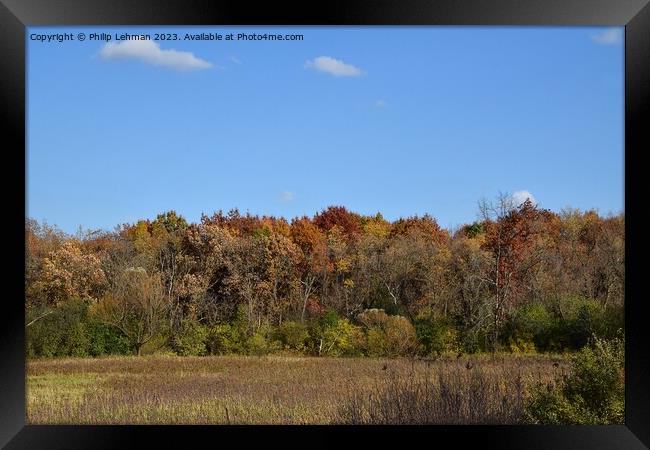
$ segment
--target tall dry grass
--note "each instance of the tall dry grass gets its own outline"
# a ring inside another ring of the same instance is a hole
[[[520,413],[522,392],[527,383],[550,382],[557,371],[568,366],[560,359],[556,368],[549,357],[482,356],[457,358],[441,358],[432,362],[403,359],[335,358],[225,356],[221,357],[186,357],[152,356],[91,359],[69,359],[29,361],[27,369],[27,422],[32,424],[309,424],[346,423],[515,423]]]
[[[526,377],[523,370],[489,365],[473,365],[468,362],[464,364],[449,363],[425,372],[425,376],[414,375],[409,377],[392,374],[389,380],[373,392],[355,392],[344,401],[338,412],[338,422],[346,424],[517,424],[523,421]]]

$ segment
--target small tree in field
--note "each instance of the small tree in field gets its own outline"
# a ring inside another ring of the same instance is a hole
[[[122,272],[113,287],[95,307],[94,311],[101,321],[116,328],[126,337],[136,354],[140,355],[142,346],[150,341],[162,331],[167,304],[163,285],[158,275],[148,275],[143,268],[129,268]]]

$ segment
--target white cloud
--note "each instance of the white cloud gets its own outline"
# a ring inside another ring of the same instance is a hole
[[[296,195],[292,192],[288,191],[283,191],[280,196],[280,200],[284,202],[289,202],[294,200],[295,196]]]
[[[380,99],[375,101],[375,106],[379,108],[383,108],[389,105],[388,104],[385,100],[384,100]]]
[[[242,62],[237,58],[233,56],[232,56],[228,59],[231,59],[229,60],[236,64],[242,64]]]
[[[519,206],[524,203],[529,198],[533,205],[537,205],[537,202],[531,193],[525,190],[520,190],[522,191],[517,191],[511,194],[512,201],[513,201],[515,206]]]
[[[621,43],[623,39],[623,30],[619,28],[609,28],[597,34],[591,36],[592,40],[598,44],[609,45]]]
[[[150,64],[164,66],[179,70],[188,70],[205,69],[213,66],[211,63],[196,57],[193,53],[189,52],[170,49],[166,50],[161,49],[157,42],[150,40],[130,40],[117,43],[111,42],[107,43],[100,51],[100,56],[105,59],[136,59]]]
[[[360,76],[363,72],[358,68],[352,65],[336,59],[326,56],[320,56],[306,62],[304,68],[309,68],[328,73],[336,77],[345,76]]]

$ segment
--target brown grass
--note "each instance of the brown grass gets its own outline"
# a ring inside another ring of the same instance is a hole
[[[27,367],[27,423],[34,424],[306,424],[349,423],[516,423],[526,386],[531,383],[550,382],[558,371],[566,370],[568,364],[564,359],[541,356],[502,356],[444,357],[432,362],[405,359],[335,358],[318,358],[279,356],[257,357],[181,357],[165,356],[46,360],[30,361]]]

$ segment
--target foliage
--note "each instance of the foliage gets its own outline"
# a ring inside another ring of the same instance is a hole
[[[159,336],[164,326],[164,313],[167,306],[165,300],[159,275],[148,275],[144,269],[138,268],[130,268],[123,271],[119,276],[119,282],[113,288],[93,309],[93,314],[102,322],[119,330],[130,343],[135,353],[139,355],[144,344]]]
[[[573,359],[572,370],[569,374],[557,378],[554,384],[543,385],[536,388],[526,406],[527,417],[530,422],[541,424],[622,424],[624,420],[624,342],[622,338],[616,338],[608,341],[595,337],[590,346],[583,348]]]
[[[50,305],[55,305],[70,298],[95,299],[100,295],[106,282],[105,275],[102,269],[100,260],[96,255],[84,252],[78,243],[72,240],[66,242],[59,248],[51,252],[43,261],[41,277],[35,283],[37,288]]]
[[[526,305],[515,310],[509,319],[505,326],[504,338],[507,342],[510,350],[516,353],[531,353],[537,350],[542,351],[548,351],[557,349],[557,344],[554,340],[559,325],[557,320],[553,315],[543,304],[537,303]]]
[[[108,326],[100,322],[93,320],[89,320],[85,325],[85,330],[89,339],[88,355],[95,357],[109,355],[125,355],[130,353],[130,349],[128,341],[122,334],[113,327]]]
[[[370,356],[385,356],[392,357],[410,355],[415,349],[417,345],[417,339],[415,329],[409,320],[405,317],[394,315],[387,315],[383,310],[377,309],[372,309],[364,311],[356,318],[367,327],[367,351]]]
[[[71,237],[45,224],[26,219],[25,288],[28,323],[43,312],[54,311],[27,327],[31,356],[73,354],[120,354],[126,341],[134,353],[165,350],[182,354],[247,353],[251,347],[273,351],[273,341],[287,351],[317,355],[322,353],[387,355],[427,354],[507,350],[525,353],[575,351],[585,346],[591,335],[611,339],[623,328],[625,222],[623,214],[604,218],[593,211],[564,210],[557,214],[528,202],[517,205],[503,194],[497,201],[480,203],[480,220],[449,233],[427,214],[388,221],[379,213],[365,216],[334,205],[311,217],[296,218],[289,223],[283,218],[243,214],[236,210],[202,217],[199,223],[189,223],[174,210],[118,227],[114,232],[86,231]],[[69,315],[67,303],[77,298],[89,305],[89,315],[74,325],[63,325]],[[383,309],[382,318],[372,323],[363,323],[364,310]],[[59,320],[61,327],[46,326]],[[260,330],[273,324],[277,329]]]
[[[272,340],[272,329],[267,326],[262,326],[249,337],[246,343],[247,350],[249,354],[259,356],[269,354],[280,349],[278,342]]]
[[[562,315],[561,326],[562,326],[561,335],[565,340],[563,345],[575,349],[579,349],[586,345],[591,336],[595,335],[599,337],[609,339],[614,338],[617,334],[624,326],[624,319],[622,307],[613,307],[606,309],[601,303],[594,299],[578,297],[573,297],[563,302],[558,308]]]
[[[279,341],[283,348],[291,350],[303,351],[306,347],[309,336],[308,328],[304,325],[293,321],[285,321],[275,330],[274,337],[275,340]]]
[[[182,323],[181,331],[174,338],[174,347],[178,355],[185,356],[198,356],[205,355],[207,351],[206,344],[209,331],[205,326],[195,321],[187,320]]]
[[[331,315],[328,321],[324,322],[322,326],[316,331],[317,353],[320,356],[360,356],[365,345],[365,340],[363,332],[361,328],[353,324],[347,318],[337,318],[334,323]]]
[[[418,353],[425,356],[438,355],[448,353],[456,353],[460,352],[462,346],[459,337],[459,333],[453,325],[443,320],[434,320],[423,319],[415,321],[415,331],[419,345],[418,349]]]
[[[40,309],[32,311],[33,314],[28,314],[28,323],[35,320],[28,328],[27,339],[27,353],[28,357],[40,356],[45,357],[76,356],[88,356],[89,339],[85,329],[86,306],[84,302],[79,300],[72,300],[53,310]]]
[[[206,341],[206,349],[209,354],[214,355],[241,354],[246,354],[246,336],[239,327],[227,323],[216,325],[208,329]]]

